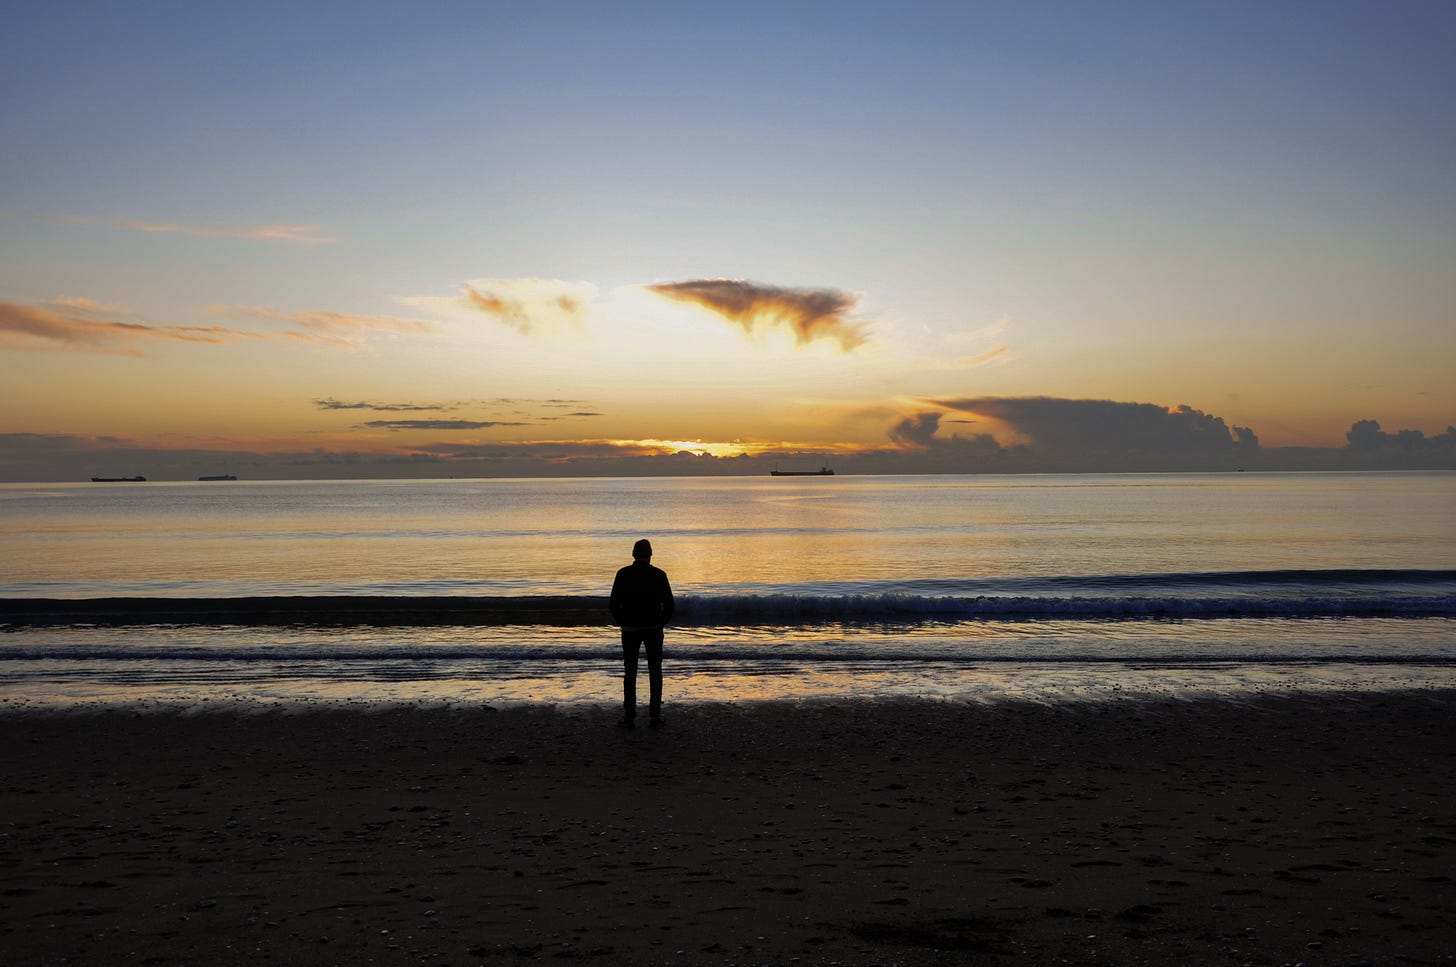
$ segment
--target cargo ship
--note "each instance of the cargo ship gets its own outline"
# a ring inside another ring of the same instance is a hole
[[[222,481],[236,481],[238,478],[234,475],[226,474],[220,475],[209,475],[201,476],[197,478],[199,482]]]
[[[776,468],[770,471],[770,476],[781,477],[827,476],[833,476],[836,471],[824,465],[821,469],[810,471],[790,471],[780,470]]]
[[[117,482],[146,482],[147,478],[144,476],[120,477],[94,477],[90,478],[92,482],[108,483]]]

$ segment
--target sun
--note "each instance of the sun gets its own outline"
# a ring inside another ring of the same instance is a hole
[[[755,455],[777,448],[774,444],[755,442],[716,442],[697,440],[675,440],[642,439],[632,440],[610,441],[617,445],[653,450],[665,453],[688,452],[716,457],[736,457],[744,455]]]

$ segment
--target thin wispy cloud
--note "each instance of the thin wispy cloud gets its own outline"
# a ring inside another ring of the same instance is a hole
[[[1002,338],[1010,329],[1012,324],[1009,317],[1003,316],[994,322],[973,330],[950,333],[945,336],[943,346],[938,348],[932,357],[924,359],[920,368],[962,370],[978,368],[993,363],[1005,363],[1017,358]]]
[[[505,326],[522,334],[536,336],[554,336],[577,332],[581,329],[590,306],[597,297],[597,288],[589,283],[536,278],[508,279],[487,279],[471,280],[463,284],[459,297],[413,297],[401,299],[401,303],[427,312],[458,316],[482,314]]]
[[[441,420],[420,420],[405,419],[401,420],[382,420],[365,422],[361,426],[373,429],[386,429],[395,431],[408,430],[466,431],[502,427],[520,427],[530,425],[524,422],[504,421]]]
[[[386,403],[364,401],[346,402],[330,398],[313,400],[318,409],[330,411],[346,410],[362,410],[376,412],[435,412],[448,411],[458,408],[455,404]]]
[[[485,401],[399,402],[385,402],[364,400],[347,401],[330,397],[312,399],[315,409],[327,412],[414,413],[451,413],[463,410],[486,411],[480,418],[441,418],[429,419],[397,418],[374,420],[358,424],[356,428],[399,430],[476,430],[503,427],[520,427],[562,422],[566,420],[596,418],[604,415],[601,411],[583,409],[561,412],[565,407],[582,405],[584,401],[558,400],[534,400],[503,398]],[[501,416],[502,409],[511,411]]]
[[[355,315],[326,311],[312,311],[289,313],[270,306],[207,306],[205,312],[234,319],[251,319],[283,323],[296,327],[278,333],[278,337],[345,349],[359,349],[369,335],[380,333],[399,335],[422,335],[433,331],[431,323],[420,320],[388,316]]]
[[[1018,359],[1005,338],[1012,327],[1012,321],[1006,315],[993,322],[975,329],[960,329],[937,336],[928,328],[910,336],[900,358],[913,374],[950,373],[1006,363]]]
[[[567,413],[544,415],[537,417],[537,422],[542,423],[560,422],[565,420],[585,418],[594,418],[604,416],[604,413],[592,411],[576,411]]]
[[[233,227],[221,226],[189,225],[184,223],[127,218],[113,219],[82,217],[52,216],[42,220],[60,224],[93,225],[151,234],[176,234],[199,237],[282,242],[310,246],[331,244],[338,240],[334,237],[322,234],[321,226],[314,224],[271,224]]]
[[[800,346],[822,338],[836,341],[845,352],[866,343],[868,337],[866,324],[849,319],[859,302],[858,296],[833,289],[789,288],[733,279],[699,279],[645,286],[647,290],[673,301],[695,304],[739,326],[750,335],[765,329],[782,328],[791,331]]]
[[[145,355],[141,347],[148,342],[170,341],[209,344],[222,344],[260,338],[257,334],[222,326],[162,326],[142,321],[120,307],[106,306],[81,297],[34,305],[0,302],[0,346],[20,349],[112,353],[138,356]]]
[[[958,357],[952,360],[951,365],[956,368],[961,369],[975,368],[986,365],[995,361],[1008,359],[1010,351],[1007,345],[997,345],[979,353]]]
[[[591,401],[583,400],[573,400],[553,398],[545,399],[505,397],[498,397],[493,399],[474,401],[480,405],[495,406],[537,406],[551,408],[560,408],[591,405]]]
[[[204,307],[204,312],[234,320],[262,320],[285,323],[294,328],[273,332],[222,325],[165,325],[151,322],[121,307],[104,305],[85,298],[69,298],[34,304],[0,302],[0,346],[17,349],[92,352],[143,356],[146,343],[177,342],[217,345],[253,340],[284,339],[357,350],[369,335],[380,332],[400,335],[429,333],[433,327],[425,321],[379,316],[361,316],[322,311],[287,313],[268,307]]]
[[[977,330],[951,337],[952,341],[981,341],[998,337],[1006,333],[1011,327],[1011,319],[1007,316],[1002,316],[992,323]]]

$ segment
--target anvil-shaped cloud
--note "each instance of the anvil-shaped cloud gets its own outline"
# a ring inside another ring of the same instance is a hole
[[[1224,452],[1258,446],[1257,437],[1247,427],[1229,426],[1222,418],[1184,405],[1166,407],[1154,404],[1099,400],[1078,400],[1041,397],[1013,398],[980,397],[933,400],[936,405],[952,410],[971,413],[1001,421],[1038,448],[1061,453],[1173,453]]]

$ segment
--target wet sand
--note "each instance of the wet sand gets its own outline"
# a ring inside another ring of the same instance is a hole
[[[317,710],[301,714],[133,712],[5,716],[0,804],[0,963],[25,964],[500,964],[575,961],[603,964],[937,964],[941,963],[1270,964],[1452,963],[1456,941],[1456,692],[1422,692],[1186,701],[1123,700],[1074,706],[895,701],[671,706],[666,729],[617,730],[607,708]]]

